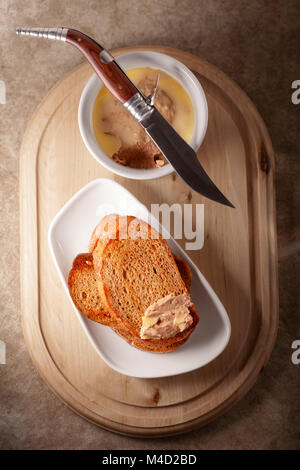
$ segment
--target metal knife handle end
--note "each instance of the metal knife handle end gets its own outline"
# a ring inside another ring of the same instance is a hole
[[[42,38],[55,40],[66,41],[66,37],[68,32],[68,28],[60,27],[56,27],[58,28],[16,28],[16,34],[18,35],[22,35],[38,37],[42,37]]]
[[[73,45],[81,52],[90,63],[99,77],[112,94],[123,104],[136,94],[138,90],[125,73],[119,66],[110,53],[94,40],[80,31],[71,28],[59,27],[57,28],[16,28],[16,34],[19,35],[38,37],[63,41]]]

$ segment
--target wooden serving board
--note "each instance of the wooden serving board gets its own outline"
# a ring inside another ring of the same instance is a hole
[[[157,180],[145,181],[133,181],[111,174],[90,156],[81,139],[77,123],[77,109],[81,93],[92,71],[87,63],[82,64],[60,81],[48,94],[37,109],[27,128],[21,150],[20,174],[21,238],[21,294],[24,337],[33,361],[42,377],[57,396],[76,412],[94,423],[112,431],[141,437],[170,435],[183,432],[204,424],[221,414],[240,399],[254,383],[270,356],[276,335],[278,319],[278,300],[277,259],[274,184],[274,157],[270,139],[264,124],[255,107],[241,89],[217,68],[190,54],[171,48],[145,46],[115,50],[115,55],[134,50],[148,49],[169,54],[186,64],[198,77],[206,93],[209,111],[209,123],[205,140],[198,153],[200,160],[217,185],[237,207],[233,210],[206,200],[192,190],[175,174]],[[97,177],[108,177],[119,182],[150,208],[150,203],[205,203],[205,241],[203,250],[188,253],[206,277],[227,309],[232,324],[232,335],[228,346],[216,360],[201,369],[181,376],[159,379],[143,380],[123,376],[110,369],[97,354],[84,333],[60,282],[48,250],[47,233],[50,222],[58,211],[72,195],[88,182]]]

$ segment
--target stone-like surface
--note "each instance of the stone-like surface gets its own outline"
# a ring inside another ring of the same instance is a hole
[[[0,6],[0,79],[6,83],[6,104],[0,104],[0,248],[2,264],[0,272],[0,339],[5,341],[7,350],[7,365],[0,365],[0,448],[13,449],[95,449],[139,449],[181,448],[190,449],[283,449],[300,448],[299,420],[300,416],[299,389],[300,367],[291,364],[291,344],[294,339],[300,339],[298,294],[300,237],[299,124],[300,105],[293,105],[291,101],[291,82],[300,78],[299,63],[299,43],[300,5],[298,0],[253,1],[241,0],[179,1],[109,0],[85,2],[78,0],[27,1],[3,0]],[[38,40],[20,39],[13,34],[16,26],[57,26],[61,25],[76,27],[95,37],[108,48],[140,44],[159,44],[178,47],[196,54],[215,64],[239,83],[256,104],[269,129],[276,154],[280,295],[280,325],[277,343],[269,363],[255,386],[241,402],[223,416],[203,429],[171,439],[153,440],[140,440],[114,435],[87,422],[65,407],[47,387],[34,369],[25,347],[21,330],[19,292],[18,185],[18,152],[26,124],[35,107],[54,83],[83,59],[73,48],[65,49],[61,44]]]

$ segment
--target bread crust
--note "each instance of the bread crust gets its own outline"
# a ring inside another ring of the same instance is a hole
[[[182,345],[186,342],[187,338],[179,342],[172,343],[167,345],[158,345],[152,344],[140,339],[139,340],[128,332],[122,330],[114,329],[115,332],[130,345],[138,349],[154,353],[165,353],[170,352],[176,349]]]

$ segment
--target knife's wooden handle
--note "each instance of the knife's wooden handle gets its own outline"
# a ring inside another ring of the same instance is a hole
[[[93,67],[95,71],[104,84],[108,89],[121,103],[125,103],[127,101],[138,92],[138,90],[123,71],[114,60],[109,61],[109,53],[104,50],[105,49],[88,36],[76,30],[69,29],[66,37],[66,41],[72,44],[80,50]]]

